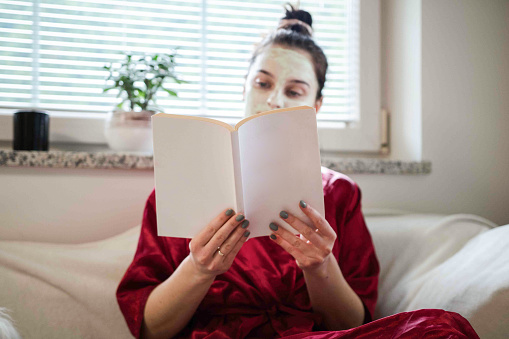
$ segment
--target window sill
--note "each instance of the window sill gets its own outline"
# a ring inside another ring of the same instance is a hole
[[[84,151],[15,151],[7,149],[0,149],[0,167],[76,168],[99,169],[153,170],[153,156],[150,154],[128,153],[109,151],[100,151],[96,152]],[[406,161],[388,160],[372,158],[348,158],[326,159],[322,158],[321,165],[344,174],[378,174],[401,175],[423,175],[431,173],[431,161]]]

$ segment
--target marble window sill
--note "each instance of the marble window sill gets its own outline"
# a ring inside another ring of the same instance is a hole
[[[106,169],[143,170],[153,170],[153,156],[147,154],[125,153],[120,153],[111,151],[97,152],[69,151],[16,151],[5,149],[0,149],[0,167],[29,167]],[[431,161],[419,161],[415,162],[407,161],[389,160],[374,158],[346,158],[328,159],[322,157],[322,166],[326,167],[345,174],[378,174],[401,175],[423,175],[431,173]]]

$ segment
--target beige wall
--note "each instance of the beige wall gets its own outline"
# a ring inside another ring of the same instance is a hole
[[[85,242],[104,238],[135,226],[141,222],[144,204],[154,185],[152,171],[75,169],[23,168],[9,168],[1,167],[0,172],[0,215],[2,219],[0,227],[0,239],[18,239],[65,242]]]
[[[423,176],[351,175],[359,184],[363,193],[363,203],[366,208],[392,208],[423,212],[478,214],[500,224],[509,224],[509,0],[480,1],[476,0],[383,0],[383,14],[384,86],[383,99],[392,116],[392,158],[406,160],[426,159],[432,161],[432,174]],[[0,194],[1,238],[45,240],[52,239],[76,242],[98,239],[139,224],[145,200],[153,186],[152,173],[144,171],[0,168]]]
[[[391,111],[393,151],[391,157],[395,159],[416,159],[419,153],[419,141],[411,134],[422,132],[422,159],[433,161],[431,175],[421,177],[352,175],[362,188],[364,206],[398,208],[426,212],[455,213],[474,213],[490,219],[499,224],[509,224],[509,0],[478,1],[474,0],[384,0],[383,19],[383,46],[385,50],[384,97],[386,107]],[[421,66],[409,60],[405,57],[422,58]],[[419,28],[413,27],[420,24],[422,37],[418,39]],[[414,90],[421,87],[421,98]],[[416,72],[416,66],[422,71],[420,77]],[[421,78],[421,85],[411,81]],[[388,18],[400,18],[388,22]],[[422,100],[422,108],[417,104]]]

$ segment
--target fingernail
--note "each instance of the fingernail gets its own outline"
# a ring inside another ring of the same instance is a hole
[[[229,209],[224,213],[228,216],[229,216],[233,213],[233,209]]]
[[[306,208],[307,206],[307,205],[302,199],[300,202],[300,205],[302,208]]]
[[[243,229],[247,228],[248,224],[249,226],[249,222],[248,220],[244,220],[241,225],[241,226]]]
[[[277,231],[278,230],[278,226],[276,224],[272,223],[270,223],[269,228],[274,231]]]
[[[243,215],[239,215],[236,217],[236,221],[240,221],[244,219],[244,216]]]
[[[277,237],[273,234],[271,234],[270,237],[271,239],[276,240]]]
[[[250,234],[249,230],[248,232],[247,230],[244,234],[244,237],[248,237]]]
[[[289,218],[288,217],[288,213],[284,211],[281,211],[280,214],[281,217],[285,219]]]

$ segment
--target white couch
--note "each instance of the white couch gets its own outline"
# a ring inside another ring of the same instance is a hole
[[[467,318],[482,338],[507,338],[509,331],[509,225],[500,227],[482,218],[470,215],[456,215],[450,216],[379,211],[365,211],[366,221],[372,234],[381,266],[379,298],[375,314],[377,318],[400,312],[424,308],[439,308],[460,313]],[[137,244],[139,229],[137,225],[113,237],[94,242],[79,244],[60,244],[0,240],[0,306],[8,309],[22,338],[128,338],[130,335],[116,301],[115,292],[118,283],[133,257]]]
[[[371,232],[381,267],[379,290],[379,298],[374,317],[379,318],[396,313],[426,308],[437,308],[456,312],[467,318],[481,338],[509,338],[509,225],[497,227],[491,222],[478,216],[462,214],[448,216],[417,214],[402,214],[389,216],[373,215],[366,218],[368,226]]]

